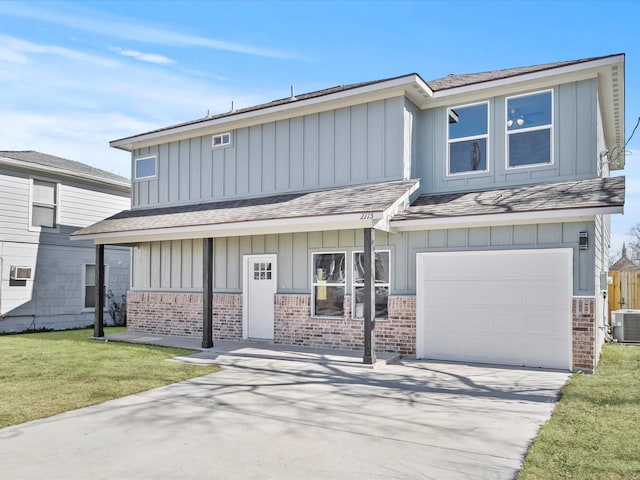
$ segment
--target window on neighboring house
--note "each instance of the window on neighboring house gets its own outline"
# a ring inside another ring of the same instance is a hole
[[[479,103],[447,109],[448,127],[448,175],[478,172],[488,170],[487,160],[488,146],[489,110],[488,102]]]
[[[84,280],[84,308],[90,309],[95,307],[96,284],[95,282],[96,268],[95,264],[84,264],[85,271]],[[107,266],[105,266],[105,285],[103,285],[105,293],[105,299],[107,290],[106,286],[107,282],[108,272]]]
[[[507,168],[513,168],[528,166],[549,164],[553,163],[552,151],[553,145],[553,99],[552,90],[507,98],[506,103],[507,160]]]
[[[156,176],[156,156],[150,156],[148,157],[137,158],[135,161],[134,174],[136,180],[140,179],[151,178]]]
[[[57,228],[58,220],[58,184],[54,182],[32,179],[31,227]]]
[[[382,319],[388,318],[388,299],[390,287],[390,251],[376,251],[375,256],[375,318]],[[358,319],[364,318],[364,252],[353,252],[353,279],[352,286],[353,290],[352,299],[352,308],[353,318]]]
[[[321,317],[344,317],[344,298],[346,287],[346,253],[312,253],[312,316]]]
[[[213,147],[217,147],[226,146],[231,144],[231,134],[228,132],[223,134],[215,135],[212,138],[212,145]]]

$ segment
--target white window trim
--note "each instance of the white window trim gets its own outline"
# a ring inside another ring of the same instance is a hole
[[[229,130],[229,132],[226,132],[218,134],[212,135],[212,141],[211,139],[212,148],[217,149],[219,148],[228,147],[232,145],[232,134]],[[221,139],[221,143],[219,144],[215,144],[215,138],[217,138],[218,137],[222,138]],[[224,136],[228,136],[228,142],[224,143]]]
[[[158,162],[157,155],[154,154],[136,158],[134,159],[133,172],[133,177],[134,181],[149,180],[157,177],[158,173]],[[154,162],[154,175],[139,177],[137,175],[137,163],[144,160],[148,160],[153,158]]]
[[[355,305],[356,305],[355,300],[356,299],[355,290],[356,286],[364,286],[364,283],[356,283],[353,277],[353,266],[354,262],[353,260],[356,254],[364,253],[364,250],[352,250],[351,261],[352,266],[351,279],[351,319],[362,321],[364,318],[357,318],[355,315],[356,310]],[[389,256],[389,283],[375,283],[374,287],[377,286],[388,287],[389,291],[389,297],[391,294],[392,270],[391,265],[392,259],[391,250],[387,249],[380,249],[382,250],[375,249],[375,253],[382,253],[387,252]],[[388,315],[387,318],[380,318],[376,317],[376,320],[388,320]]]
[[[311,252],[310,260],[311,290],[311,318],[320,319],[344,319],[344,309],[342,316],[335,316],[315,315],[315,298],[314,287],[318,286],[320,285],[312,280],[315,278],[314,267],[314,255],[329,254],[344,254],[345,262],[344,283],[326,283],[321,286],[336,287],[344,286],[344,295],[347,295],[347,290],[349,270],[348,271],[349,265],[348,254],[346,251],[332,250],[327,250],[325,251],[315,251]],[[344,302],[343,304],[343,310],[344,308]]]
[[[555,148],[554,134],[555,118],[554,93],[553,88],[516,95],[510,96],[505,98],[505,114],[504,118],[505,140],[505,170],[515,170],[536,167],[546,167],[553,166],[555,162],[554,154]],[[548,92],[551,92],[551,123],[547,125],[525,128],[516,130],[509,132],[507,124],[509,99],[531,96]],[[518,133],[523,133],[548,129],[550,132],[550,161],[547,163],[539,163],[514,166],[509,166],[509,136]]]
[[[473,175],[481,173],[486,173],[490,171],[490,133],[491,126],[490,121],[491,117],[490,114],[491,108],[489,101],[482,101],[473,103],[453,106],[447,108],[445,121],[446,127],[446,176],[449,177],[465,175]],[[485,104],[487,105],[487,133],[483,135],[478,135],[458,138],[453,140],[449,138],[449,111],[478,105]],[[473,170],[464,172],[450,173],[450,147],[451,143],[458,143],[463,141],[467,141],[486,138],[486,169],[482,170]]]
[[[82,271],[81,278],[82,276],[81,289],[81,312],[95,312],[95,307],[85,307],[85,296],[86,292],[85,287],[87,286],[86,281],[86,267],[89,265],[95,265],[95,263],[82,263]],[[106,299],[106,295],[109,290],[109,265],[105,265],[105,303],[103,311],[107,311],[108,307]]]
[[[29,192],[28,215],[28,231],[36,232],[60,233],[61,189],[61,184],[59,180],[45,177],[35,176],[29,176]],[[56,185],[56,201],[54,205],[55,207],[55,217],[54,221],[56,226],[52,228],[32,225],[33,217],[33,188],[34,180],[52,183]]]

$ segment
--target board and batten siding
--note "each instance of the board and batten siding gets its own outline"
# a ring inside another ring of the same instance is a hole
[[[574,252],[574,295],[593,295],[595,286],[593,268],[594,248],[584,251],[578,251],[579,232],[587,231],[592,239],[594,234],[594,221],[549,224],[505,226],[391,233],[376,231],[376,249],[391,251],[391,294],[415,294],[416,253],[426,252],[571,247]],[[363,230],[341,230],[220,238],[214,238],[214,290],[218,292],[240,292],[242,288],[242,255],[255,254],[277,254],[277,287],[279,293],[308,293],[310,289],[310,270],[311,253],[326,251],[346,252],[348,256],[347,278],[348,294],[351,280],[351,255],[353,251],[362,251]],[[176,241],[142,243],[133,249],[133,290],[167,290],[200,291],[202,287],[202,240],[178,240]]]
[[[440,193],[460,191],[469,191],[555,181],[571,180],[597,177],[597,147],[598,127],[597,80],[592,79],[564,84],[553,88],[554,105],[553,130],[554,141],[553,148],[553,164],[510,169],[506,169],[505,96],[478,99],[477,101],[488,101],[490,111],[488,149],[488,171],[447,176],[447,106],[417,112],[419,142],[417,163],[414,167],[414,175],[421,178],[421,193]],[[535,91],[521,93],[535,93]]]
[[[132,186],[133,207],[165,205],[248,197],[378,181],[402,179],[404,175],[405,139],[405,97],[398,97],[239,129],[231,131],[232,141],[230,146],[213,148],[211,134],[133,151],[133,159],[154,155],[157,157],[157,176],[150,179],[134,180]]]

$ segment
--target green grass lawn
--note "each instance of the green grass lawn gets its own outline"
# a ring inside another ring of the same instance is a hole
[[[218,366],[190,365],[165,360],[177,356],[194,352],[182,349],[90,340],[92,329],[78,330],[0,336],[0,428],[94,404],[194,377],[218,371]],[[124,331],[124,328],[106,328],[106,334]]]
[[[640,479],[640,347],[611,344],[605,346],[595,375],[576,374],[572,376],[562,392],[561,398],[550,420],[542,429],[529,452],[518,480],[579,479],[583,480],[594,479]]]

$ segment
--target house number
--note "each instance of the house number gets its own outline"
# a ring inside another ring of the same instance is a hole
[[[361,219],[365,220],[369,219],[373,219],[374,218],[374,214],[371,212],[361,213]]]

